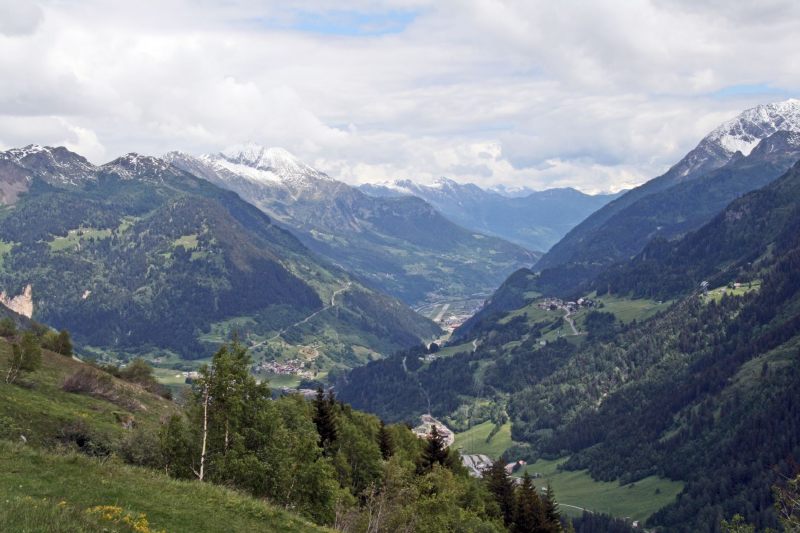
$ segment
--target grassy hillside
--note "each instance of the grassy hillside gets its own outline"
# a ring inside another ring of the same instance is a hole
[[[454,446],[465,454],[484,454],[494,459],[499,458],[507,449],[511,447],[514,443],[511,437],[511,423],[503,424],[497,432],[490,437],[492,431],[495,425],[492,421],[486,421],[471,428],[464,432],[456,433]]]
[[[155,471],[123,465],[114,460],[102,461],[75,454],[56,455],[33,450],[28,446],[0,441],[0,521],[6,531],[136,531],[140,533],[162,531],[227,532],[231,531],[300,532],[325,530],[262,501],[222,487],[194,481],[177,481]],[[124,522],[126,514],[135,523],[130,525]]]
[[[107,376],[114,388],[114,401],[99,397],[63,391],[62,384],[67,377],[87,368],[85,363],[45,350],[42,354],[42,365],[40,369],[20,379],[18,384],[12,385],[0,382],[0,437],[19,439],[22,435],[32,444],[50,445],[54,440],[63,439],[65,444],[79,433],[86,433],[99,444],[109,447],[119,443],[129,431],[122,425],[133,423],[144,428],[157,428],[162,417],[177,412],[177,407],[174,403],[132,384]],[[4,339],[0,339],[0,370],[5,370],[11,351],[10,344]]]

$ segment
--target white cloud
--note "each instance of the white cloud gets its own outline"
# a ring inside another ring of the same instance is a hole
[[[62,143],[98,162],[132,150],[157,154],[175,148],[201,153],[246,140],[284,146],[335,176],[354,182],[399,178],[430,180],[442,175],[483,184],[526,185],[537,188],[571,185],[592,191],[629,187],[663,171],[720,121],[749,106],[799,90],[800,81],[800,19],[795,1],[770,0],[755,7],[745,2],[670,0],[527,1],[385,0],[308,0],[290,3],[249,0],[177,0],[126,2],[64,0],[35,3],[0,1],[0,144],[8,146],[31,143]],[[715,96],[718,91],[743,84],[756,89]]]
[[[42,19],[42,11],[36,2],[31,1],[7,0],[0,0],[0,35],[5,35],[12,36],[29,34],[36,30]]]

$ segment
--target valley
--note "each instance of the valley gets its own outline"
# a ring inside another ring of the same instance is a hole
[[[0,533],[800,533],[800,67],[800,2],[661,0],[578,2],[499,0],[187,1],[0,0]]]

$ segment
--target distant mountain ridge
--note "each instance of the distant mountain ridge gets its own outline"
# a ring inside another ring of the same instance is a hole
[[[410,304],[417,304],[431,297],[460,298],[489,291],[507,275],[521,266],[533,264],[540,255],[501,239],[479,234],[461,227],[446,219],[429,204],[418,198],[404,196],[381,198],[370,196],[305,164],[284,150],[249,144],[232,148],[219,153],[196,157],[180,152],[169,152],[164,158],[182,169],[235,192],[297,235],[305,245],[376,287]]]
[[[182,170],[161,159],[131,153],[98,167],[64,148],[30,147],[0,153],[0,189],[15,192],[4,196],[4,215],[0,221],[0,288],[14,295],[30,284],[34,306],[33,318],[72,332],[78,343],[126,353],[149,353],[169,350],[191,359],[207,355],[234,329],[246,338],[274,337],[305,317],[312,318],[290,332],[295,342],[321,338],[327,327],[340,331],[341,340],[379,352],[416,344],[439,333],[435,325],[393,299],[363,286],[342,270],[319,259],[288,232],[274,224],[269,217],[234,194]],[[346,364],[356,364],[353,354],[331,354],[325,364],[342,363],[341,357],[352,358]]]
[[[534,191],[524,188],[519,189],[503,188],[495,190],[483,189],[472,183],[461,184],[446,178],[439,178],[433,184],[425,185],[408,180],[371,184],[363,184],[359,188],[368,194],[381,197],[393,197],[407,195],[422,198],[455,223],[474,230],[498,236],[534,250],[547,250],[575,226],[592,213],[623,193],[589,195],[572,188],[563,188]]]
[[[542,288],[562,292],[572,285],[590,279],[608,265],[633,257],[654,237],[672,238],[699,227],[736,197],[764,185],[787,170],[798,158],[800,123],[800,100],[793,99],[750,109],[714,129],[690,152],[664,174],[628,192],[597,211],[573,229],[541,258],[536,267],[546,279]]]

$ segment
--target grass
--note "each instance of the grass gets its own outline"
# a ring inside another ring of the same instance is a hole
[[[558,460],[540,460],[526,467],[525,471],[532,475],[536,472],[542,476],[533,480],[538,488],[545,488],[549,482],[555,492],[556,498],[564,512],[573,516],[581,514],[583,509],[595,512],[603,512],[619,517],[629,517],[634,520],[644,521],[656,511],[673,501],[683,488],[683,483],[653,476],[648,477],[628,485],[621,485],[617,482],[603,482],[593,480],[586,470],[574,471],[559,471],[557,467],[567,459],[563,458]],[[522,476],[523,470],[517,473]]]
[[[186,378],[183,374],[183,371],[166,368],[154,368],[153,373],[160,384],[171,386],[181,386],[186,384]]]
[[[190,235],[184,235],[177,239],[172,243],[173,247],[183,247],[185,250],[190,251],[195,250],[198,246],[198,234],[192,234]]]
[[[270,387],[274,389],[289,388],[296,388],[302,379],[299,375],[275,374],[267,373],[263,375],[263,378],[267,380]]]
[[[156,471],[127,466],[112,459],[104,462],[75,454],[58,455],[45,453],[0,440],[0,521],[6,531],[130,531],[137,530],[105,519],[103,515],[126,514],[133,517],[145,517],[149,527],[138,531],[195,531],[199,532],[256,531],[320,531],[324,530],[265,502],[225,488],[206,483],[174,480]],[[99,506],[109,506],[110,513],[88,513],[87,510]]]
[[[760,290],[761,286],[761,280],[755,280],[751,282],[741,284],[737,287],[722,286],[708,291],[705,296],[705,302],[715,301],[719,302],[724,295],[735,296],[741,296],[750,292]]]
[[[15,243],[11,242],[7,242],[0,240],[0,268],[2,268],[4,259],[7,254],[13,249]]]
[[[95,435],[111,441],[121,440],[125,432],[119,420],[133,416],[137,424],[154,427],[159,424],[160,417],[177,409],[175,405],[136,386],[113,380],[121,386],[126,387],[145,408],[133,412],[103,399],[63,391],[61,385],[65,378],[87,365],[82,362],[43,350],[41,368],[19,380],[19,384],[0,383],[0,426],[5,425],[5,433],[14,438],[24,435],[29,442],[45,444],[52,442],[66,426],[78,423],[88,424]],[[11,347],[6,340],[0,340],[0,370],[6,369]]]
[[[487,442],[487,438],[495,425],[492,421],[487,421],[473,427],[466,431],[456,434],[454,446],[460,449],[467,454],[484,454],[494,459],[498,458],[510,447],[514,444],[511,437],[511,422],[504,424],[496,434]]]
[[[447,347],[441,349],[435,354],[437,358],[441,358],[448,357],[452,356],[458,353],[470,353],[474,351],[474,347],[471,342],[467,342],[458,345]]]
[[[48,243],[51,251],[62,251],[80,246],[82,241],[92,239],[98,239],[98,240],[110,238],[112,234],[112,229],[80,228],[78,229],[69,230],[67,236],[63,237],[56,237]]]
[[[660,302],[647,299],[634,299],[622,298],[607,295],[597,298],[592,295],[588,296],[603,304],[602,308],[594,308],[600,311],[609,312],[613,313],[621,322],[628,323],[635,319],[641,321],[654,315],[658,312],[667,309],[672,303],[672,301],[666,301]]]

